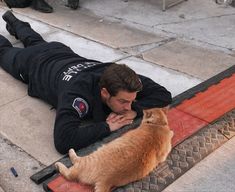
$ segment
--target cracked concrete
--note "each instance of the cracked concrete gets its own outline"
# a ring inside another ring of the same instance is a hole
[[[39,161],[33,158],[22,150],[22,149],[13,144],[6,139],[1,138],[0,136],[0,155],[1,153],[0,160],[1,167],[0,172],[1,177],[0,180],[0,192],[18,192],[22,191],[29,192],[43,192],[42,186],[33,184],[29,179],[30,176],[36,171],[40,170],[45,167],[41,163],[40,165]],[[18,177],[15,177],[10,170],[11,167],[14,167],[18,174]]]

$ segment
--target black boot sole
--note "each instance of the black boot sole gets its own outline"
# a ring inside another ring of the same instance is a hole
[[[66,6],[72,9],[76,10],[79,6],[79,0],[68,0],[68,4]]]
[[[11,11],[9,11],[5,12],[2,16],[3,20],[9,24],[11,25],[12,24],[18,20],[13,14]]]

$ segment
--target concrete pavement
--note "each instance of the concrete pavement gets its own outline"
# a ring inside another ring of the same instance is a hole
[[[200,0],[196,1],[187,1],[169,9],[165,12],[161,11],[160,1],[149,0],[145,1],[101,0],[91,1],[85,0],[80,2],[81,9],[71,10],[64,6],[66,1],[49,1],[56,12],[49,14],[43,14],[29,8],[21,9],[13,9],[16,16],[26,21],[48,41],[60,41],[68,45],[77,53],[85,57],[102,61],[115,61],[119,63],[125,63],[141,74],[147,75],[168,88],[174,96],[234,65],[235,61],[235,41],[233,33],[235,29],[234,17],[235,8],[220,6],[211,1]],[[0,69],[0,185],[5,192],[12,192],[43,191],[42,187],[31,182],[29,176],[47,166],[61,157],[54,149],[52,137],[55,112],[49,105],[37,99],[27,96],[27,87],[11,77]],[[226,191],[235,191],[234,186],[229,179],[234,177],[234,171],[228,171],[232,166],[231,161],[235,159],[231,147],[235,140],[233,139],[225,144],[226,156],[221,152],[215,152],[196,166],[165,190],[170,191],[220,191],[229,185]],[[5,29],[5,22],[0,18],[0,33],[5,36],[16,46],[22,47],[22,44],[9,35]],[[206,168],[213,174],[219,173],[220,177],[204,176],[202,182],[197,170]],[[15,167],[20,176],[16,178],[10,172],[10,167]],[[0,16],[8,9],[4,3],[0,3]],[[211,159],[219,159],[213,165]],[[223,182],[220,182],[221,178],[229,178]],[[216,173],[212,165],[216,166]],[[216,184],[221,187],[214,188]],[[215,164],[222,161],[222,164]],[[190,176],[190,180],[186,179]]]

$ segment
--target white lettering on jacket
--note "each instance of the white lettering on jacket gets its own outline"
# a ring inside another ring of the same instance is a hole
[[[89,68],[98,64],[99,64],[99,62],[95,62],[96,61],[92,62],[85,62],[81,64],[82,63],[78,64],[77,64],[73,66],[68,67],[66,71],[63,72],[62,79],[64,81],[70,81],[74,75],[81,71],[83,71],[85,69]]]

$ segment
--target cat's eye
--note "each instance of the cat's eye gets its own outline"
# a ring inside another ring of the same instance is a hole
[[[146,112],[146,118],[150,118],[152,116],[152,112]]]

